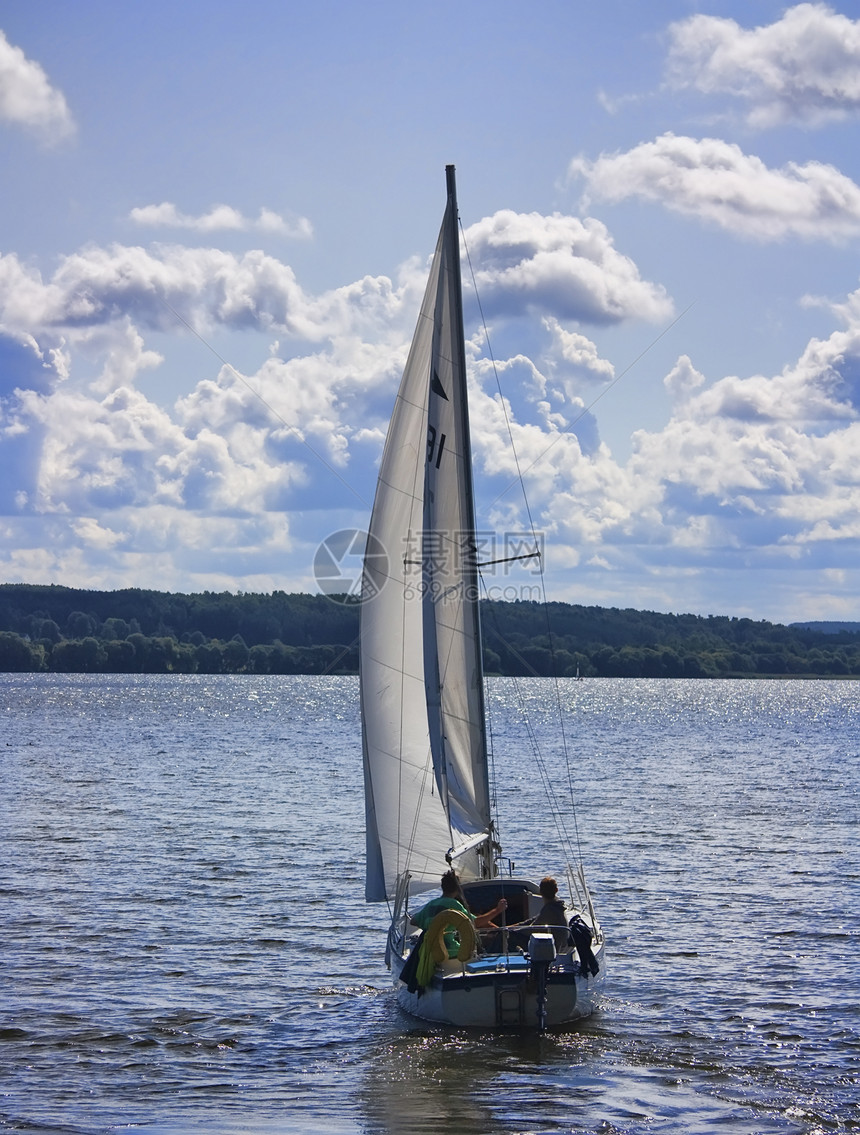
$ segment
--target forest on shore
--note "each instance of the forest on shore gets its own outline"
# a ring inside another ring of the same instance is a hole
[[[276,592],[269,594],[200,593],[188,595],[137,589],[102,591],[24,584],[1,584],[0,589],[0,672],[237,674],[355,674],[358,668],[359,604],[344,597]],[[488,674],[632,677],[860,677],[860,624],[777,624],[745,618],[661,613],[558,603],[487,601],[482,604],[484,662]]]

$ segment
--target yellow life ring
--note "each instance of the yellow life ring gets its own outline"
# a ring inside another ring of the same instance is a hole
[[[424,986],[428,985],[437,964],[444,962],[449,957],[444,935],[446,930],[451,929],[458,933],[461,942],[456,958],[463,963],[468,960],[475,954],[476,936],[472,920],[466,915],[454,909],[448,909],[439,912],[432,920],[425,933],[421,946],[421,950],[416,977],[419,985]]]

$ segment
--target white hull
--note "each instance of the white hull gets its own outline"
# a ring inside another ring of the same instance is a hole
[[[453,961],[438,969],[431,983],[420,995],[411,992],[398,978],[404,959],[393,956],[398,1004],[407,1012],[420,1019],[461,1027],[502,1028],[539,1028],[538,983],[529,972],[528,963],[518,955],[461,964]],[[574,968],[559,965],[551,968],[546,979],[546,1026],[550,1027],[585,1018],[595,1011],[605,974],[605,953],[602,941],[593,951],[601,968],[596,976],[580,975],[578,962]]]

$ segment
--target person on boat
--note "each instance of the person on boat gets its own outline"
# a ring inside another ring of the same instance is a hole
[[[466,904],[457,874],[453,869],[443,875],[441,879],[442,895],[429,901],[421,910],[411,916],[411,921],[422,930],[426,930],[437,914],[444,910],[455,910],[469,918],[476,928],[494,927],[493,919],[507,909],[507,899],[501,898],[493,909],[480,915],[473,914]],[[455,931],[447,930],[444,935],[449,957],[456,957],[460,946],[460,941]]]
[[[539,885],[539,893],[544,902],[537,916],[511,927],[512,938],[519,945],[526,946],[533,928],[537,930],[546,927],[558,927],[563,929],[553,930],[557,950],[566,950],[569,944],[568,923],[564,903],[558,896],[558,886],[554,878],[546,875]]]

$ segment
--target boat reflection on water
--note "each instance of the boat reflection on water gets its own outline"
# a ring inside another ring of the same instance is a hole
[[[362,1090],[365,1131],[397,1135],[485,1135],[536,1129],[569,1129],[587,1116],[598,1124],[598,1111],[593,1108],[605,1094],[605,1085],[590,1068],[590,1052],[595,1038],[583,1032],[547,1033],[419,1030],[393,1036],[385,1046],[377,1049],[369,1060]],[[559,1091],[547,1090],[555,1066],[559,1076]]]
[[[622,1057],[618,1038],[590,1019],[558,1031],[418,1031],[393,1036],[369,1055],[361,1094],[361,1131],[366,1135],[517,1135],[527,1132],[575,1132],[580,1135],[649,1129],[656,1117],[671,1115],[670,1131],[688,1131],[718,1128],[727,1135],[746,1135],[751,1129],[774,1133],[787,1127],[761,1116],[753,1117],[746,1103],[727,1091],[723,1097],[691,1079],[691,1069],[677,1064],[658,1046],[630,1044]],[[614,1050],[615,1058],[607,1064],[606,1044]]]

